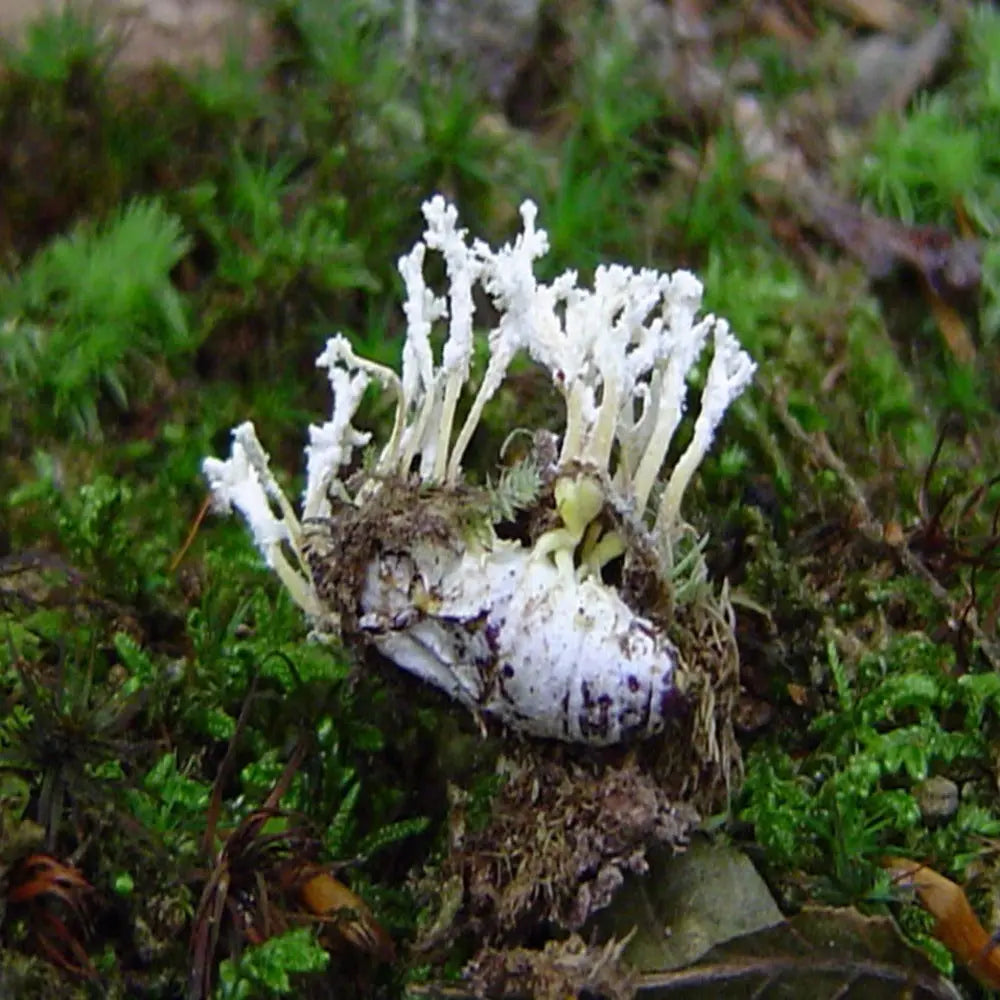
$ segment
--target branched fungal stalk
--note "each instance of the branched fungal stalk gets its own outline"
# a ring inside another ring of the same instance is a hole
[[[371,642],[385,655],[474,709],[534,735],[601,744],[660,731],[680,697],[677,682],[682,656],[654,611],[620,584],[634,571],[654,572],[662,591],[669,590],[673,546],[685,529],[680,500],[729,406],[747,385],[756,367],[720,319],[698,316],[703,286],[691,273],[599,266],[592,289],[582,288],[574,271],[542,284],[534,277],[534,264],[549,248],[531,201],[521,206],[522,232],[500,250],[467,238],[454,207],[437,196],[423,205],[427,227],[423,240],[398,262],[406,290],[406,333],[401,374],[357,356],[343,335],[332,337],[316,363],[327,372],[334,395],[332,419],[310,428],[301,523],[273,477],[251,423],[236,428],[229,460],[207,459],[203,465],[218,510],[238,509],[248,523],[261,553],[320,632],[338,631]],[[470,492],[461,463],[485,407],[503,383],[511,360],[523,351],[547,370],[566,407],[561,445],[538,473],[551,488],[531,492],[531,505],[554,504],[554,516],[533,509],[531,523],[559,525],[518,539],[458,529]],[[371,436],[352,425],[365,390],[374,381],[397,399],[393,427],[369,475],[346,477],[345,470]],[[651,523],[646,509],[685,409],[688,378],[710,340],[713,347],[691,440],[668,476]],[[470,378],[477,285],[492,301],[500,321],[488,332],[489,362],[456,434],[456,414]],[[445,297],[427,288],[423,268],[428,251],[443,256],[448,287]],[[431,333],[448,322],[440,362],[435,357]],[[604,580],[608,566],[621,558],[618,584]]]

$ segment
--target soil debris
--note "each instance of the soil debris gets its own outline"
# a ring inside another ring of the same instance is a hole
[[[597,761],[567,761],[559,748],[520,752],[501,760],[498,769],[504,779],[486,826],[474,830],[466,817],[467,795],[456,794],[450,819],[451,851],[436,878],[441,885],[460,875],[465,891],[465,905],[456,916],[454,931],[468,931],[491,945],[511,940],[528,928],[542,924],[569,931],[579,930],[591,914],[607,906],[627,872],[642,873],[647,870],[646,851],[655,844],[682,850],[701,817],[691,804],[671,800],[652,774],[643,771],[633,754],[617,765],[601,766]]]

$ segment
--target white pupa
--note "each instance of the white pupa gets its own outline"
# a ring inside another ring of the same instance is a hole
[[[680,500],[729,405],[749,383],[755,366],[720,319],[697,316],[703,287],[691,273],[598,267],[592,289],[579,288],[574,271],[542,284],[533,277],[533,262],[547,251],[547,235],[535,227],[535,205],[521,207],[523,230],[513,243],[495,250],[458,229],[456,209],[437,196],[424,205],[425,237],[398,264],[407,289],[402,375],[358,356],[344,336],[332,337],[316,363],[327,370],[335,398],[332,418],[309,429],[306,487],[300,517],[277,485],[252,424],[236,427],[229,460],[205,459],[204,468],[218,510],[239,509],[266,559],[318,631],[370,642],[389,660],[443,690],[476,713],[529,735],[602,746],[659,732],[685,700],[677,682],[681,659],[659,605],[648,596],[672,591],[679,541],[688,535],[680,514]],[[504,503],[490,505],[491,492],[466,482],[462,458],[485,409],[520,351],[547,369],[566,406],[565,428],[551,455],[536,454],[520,471],[521,484]],[[387,441],[360,473],[344,471],[371,436],[351,426],[364,392],[373,380],[396,398],[396,415]],[[690,442],[666,477],[660,474],[684,410],[687,380],[710,339],[713,346]],[[490,359],[456,429],[456,415],[470,378],[477,285],[491,298],[498,320],[486,335]],[[445,297],[435,297],[424,281],[424,259],[429,250],[443,255],[448,285]],[[439,361],[431,347],[434,327],[448,324]],[[642,587],[625,585],[630,573],[647,577]],[[513,507],[520,508],[522,525],[512,531]]]

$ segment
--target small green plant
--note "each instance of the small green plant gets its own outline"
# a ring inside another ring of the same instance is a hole
[[[83,223],[42,250],[16,277],[8,276],[3,283],[4,299],[0,331],[0,355],[4,360],[2,374],[6,391],[25,395],[41,407],[50,407],[57,420],[67,420],[76,431],[96,436],[101,427],[99,404],[106,394],[122,409],[128,407],[130,390],[142,385],[146,394],[154,381],[155,365],[193,349],[194,343],[183,300],[171,282],[170,273],[190,247],[177,218],[156,198],[136,200],[99,226]]]
[[[519,510],[527,509],[536,499],[541,489],[541,475],[535,462],[527,459],[518,462],[504,470],[497,485],[488,484],[489,504],[489,515],[492,521],[505,520],[513,520]]]
[[[297,974],[321,972],[330,962],[330,955],[317,940],[314,931],[308,927],[299,927],[271,938],[261,944],[247,948],[238,958],[225,960],[220,964],[219,981],[213,995],[218,1000],[241,1000],[299,995],[292,977]]]
[[[114,40],[96,18],[78,7],[68,5],[60,9],[46,12],[28,24],[23,42],[16,46],[0,38],[0,64],[9,72],[21,78],[52,84],[66,84],[83,69],[90,67],[106,67],[114,51]]]
[[[654,89],[644,85],[635,56],[635,44],[607,14],[580,29],[577,41],[588,56],[579,60],[562,108],[573,124],[563,139],[557,161],[539,199],[541,216],[545,219],[552,246],[550,266],[556,270],[568,264],[589,268],[610,257],[624,254],[634,260],[636,252],[636,230],[651,216],[644,190],[647,180],[663,168],[663,152],[659,147],[659,119],[667,105]]]
[[[751,240],[760,240],[763,235],[759,220],[749,206],[748,168],[740,139],[731,127],[723,127],[718,130],[704,149],[695,175],[688,183],[690,190],[689,196],[678,203],[671,213],[671,221],[678,230],[683,245],[723,250],[730,245],[734,234],[743,233]]]
[[[225,286],[235,287],[249,297],[244,306],[257,306],[275,296],[286,294],[294,281],[307,281],[320,290],[333,291],[358,287],[373,289],[375,280],[364,268],[358,250],[343,238],[345,199],[336,195],[314,198],[297,210],[290,207],[296,199],[295,183],[296,163],[287,158],[268,165],[254,164],[238,149],[233,151],[230,175],[221,189],[208,182],[188,191],[188,202],[202,228],[207,232],[218,256],[214,275]]]
[[[362,789],[361,782],[355,778],[354,770],[341,767],[339,771],[343,790],[343,797],[324,834],[323,841],[325,850],[331,858],[353,857],[360,861],[367,861],[371,856],[388,847],[421,833],[427,828],[429,820],[424,816],[384,824],[364,835],[359,831],[358,808]]]
[[[392,263],[403,233],[415,224],[404,191],[412,183],[420,184],[420,194],[442,182],[415,165],[423,156],[419,100],[412,100],[414,89],[424,85],[420,76],[416,81],[406,72],[393,17],[384,8],[357,0],[346,0],[332,6],[319,0],[266,0],[276,26],[275,64],[280,66],[288,87],[277,96],[284,127],[300,139],[291,144],[303,165],[294,201],[335,204],[338,217],[344,219],[344,232],[357,240],[375,282],[382,286],[393,280]]]
[[[417,102],[419,140],[415,143],[414,154],[408,165],[411,175],[406,179],[411,191],[445,190],[454,193],[463,205],[468,203],[470,221],[486,216],[489,208],[489,195],[502,175],[507,156],[503,137],[483,127],[484,103],[476,96],[474,84],[469,76],[459,75],[447,85],[421,81]]]
[[[37,800],[35,819],[45,829],[47,846],[52,850],[58,839],[67,808],[81,827],[85,808],[102,807],[117,798],[117,782],[121,775],[121,762],[135,756],[123,734],[143,706],[145,695],[109,691],[95,681],[95,660],[66,651],[54,677],[46,682],[38,678],[34,667],[22,663],[18,669],[21,690],[15,707],[0,726],[0,772],[26,776],[33,784]]]
[[[179,769],[176,750],[163,755],[143,776],[140,787],[127,790],[127,800],[132,813],[141,824],[168,845],[173,858],[191,860],[196,854],[199,838],[204,827],[205,815],[210,799],[211,787],[191,775],[198,765],[193,759]]]
[[[333,91],[334,97],[372,95],[384,98],[399,86],[398,73],[392,73],[392,64],[379,45],[391,20],[377,6],[355,0],[347,0],[332,7],[321,0],[265,0],[265,6],[270,8],[284,44],[279,53],[288,66],[303,76],[307,92],[315,85],[320,93]]]
[[[892,116],[880,118],[870,155],[861,163],[861,188],[871,196],[878,210],[909,223],[945,222],[952,217],[957,200],[974,191],[981,190],[984,182],[982,143],[984,138],[974,125],[964,125],[957,121],[955,104],[943,94],[920,98],[901,123]]]
[[[993,4],[980,2],[974,6],[967,20],[965,34],[965,51],[968,62],[968,72],[961,85],[969,95],[975,109],[981,115],[995,120],[1000,114],[1000,15]],[[996,150],[988,149],[992,161],[996,156]]]
[[[58,511],[58,526],[60,537],[71,559],[78,568],[92,574],[104,592],[130,604],[162,587],[167,554],[163,545],[137,539],[129,527],[130,518],[138,520],[132,489],[126,484],[107,476],[101,476],[79,488],[75,494],[56,494],[53,501]]]

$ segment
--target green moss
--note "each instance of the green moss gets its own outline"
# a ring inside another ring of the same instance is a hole
[[[993,673],[954,676],[951,651],[916,632],[893,639],[883,650],[866,654],[849,672],[831,641],[826,655],[831,690],[828,711],[818,713],[810,727],[810,750],[794,757],[775,745],[755,749],[748,761],[741,817],[752,824],[756,841],[765,849],[770,864],[807,875],[813,890],[840,901],[878,900],[886,896],[887,880],[878,862],[884,855],[899,854],[938,858],[938,863],[959,874],[967,857],[978,850],[976,839],[1000,823],[984,806],[989,800],[988,785],[979,779],[968,786],[969,798],[943,826],[934,830],[922,824],[916,789],[931,774],[950,774],[962,781],[972,777],[988,756],[997,720]]]
[[[100,427],[98,408],[105,393],[122,409],[128,406],[129,391],[142,379],[148,384],[156,365],[191,351],[194,345],[183,302],[169,276],[189,247],[178,220],[156,199],[133,201],[100,228],[80,223],[69,236],[57,238],[5,285],[2,330],[5,392],[28,398],[40,410],[50,409],[55,420],[70,420],[77,429],[94,435]]]

